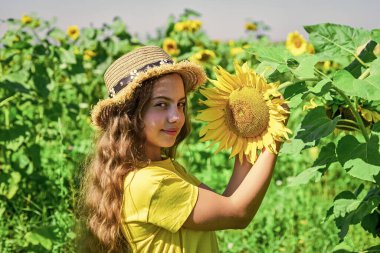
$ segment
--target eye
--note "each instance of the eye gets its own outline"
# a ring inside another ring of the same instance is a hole
[[[186,107],[186,102],[180,102],[178,105],[179,107],[184,108]]]
[[[166,108],[167,106],[167,104],[163,102],[161,102],[156,104],[155,103],[155,107]]]

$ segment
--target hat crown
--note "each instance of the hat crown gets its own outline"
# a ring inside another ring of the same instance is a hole
[[[170,57],[164,50],[159,47],[155,46],[143,46],[132,51],[122,56],[113,62],[107,69],[104,75],[104,80],[108,91],[112,89],[120,80],[128,76],[135,74],[137,70],[141,69],[148,65],[164,60],[173,61]]]

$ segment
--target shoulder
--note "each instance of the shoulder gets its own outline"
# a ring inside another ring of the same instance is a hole
[[[124,187],[131,187],[136,190],[143,190],[155,188],[163,181],[168,178],[177,176],[173,172],[166,169],[162,167],[156,166],[148,166],[143,168],[134,170],[129,173],[125,179]]]
[[[177,161],[175,160],[173,160],[173,164],[177,170],[178,170],[186,174],[190,174],[189,173],[185,167]]]

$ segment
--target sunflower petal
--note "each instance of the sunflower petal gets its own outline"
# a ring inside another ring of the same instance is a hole
[[[240,152],[242,148],[243,144],[243,141],[239,136],[233,146],[231,152],[229,159],[230,159]]]
[[[242,87],[239,83],[237,79],[232,75],[224,69],[221,67],[217,68],[216,68],[215,74],[216,73],[218,79],[222,79],[230,85],[233,89],[237,89],[241,87]]]
[[[209,129],[207,125],[206,125],[202,127],[199,132],[199,137],[204,136],[207,132]]]
[[[218,110],[213,108],[209,108],[202,111],[196,117],[197,120],[206,121],[213,121],[223,117],[224,115],[224,111],[222,110]]]
[[[233,147],[233,145],[238,137],[235,133],[231,132],[230,134],[230,138],[228,140],[226,146],[227,144],[226,149],[232,148],[230,147]]]
[[[200,103],[205,105],[209,107],[220,106],[224,106],[224,108],[227,102],[227,100],[219,99],[221,100],[213,99],[209,100],[211,99],[204,101],[201,100]]]
[[[232,92],[233,90],[233,88],[227,85],[224,85],[224,82],[221,80],[215,80],[209,79],[209,80],[215,87],[228,94]]]
[[[218,100],[223,99],[228,99],[228,97],[225,93],[221,93],[218,89],[214,88],[204,88],[199,90],[199,92],[204,96],[209,99],[214,99]]]

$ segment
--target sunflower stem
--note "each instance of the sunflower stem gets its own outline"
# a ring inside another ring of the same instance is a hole
[[[327,76],[327,75],[320,71],[316,68],[314,66],[314,71],[315,71],[322,76],[332,82],[331,78]]]
[[[340,127],[353,130],[353,131],[357,131],[360,129],[353,127],[344,125],[340,125],[338,124],[335,126]]]
[[[344,119],[339,119],[338,122],[344,122],[353,124],[358,125],[357,122],[353,121],[354,120]]]
[[[358,79],[361,80],[365,79],[367,76],[368,78],[368,76],[370,73],[370,69],[369,68],[367,69],[362,73]]]
[[[350,108],[352,112],[353,113],[357,123],[367,143],[369,142],[369,136],[366,130],[363,122],[357,110],[352,103],[350,99],[343,91],[336,87],[337,86],[332,85],[332,89],[334,89],[337,93],[341,95],[347,104]]]

